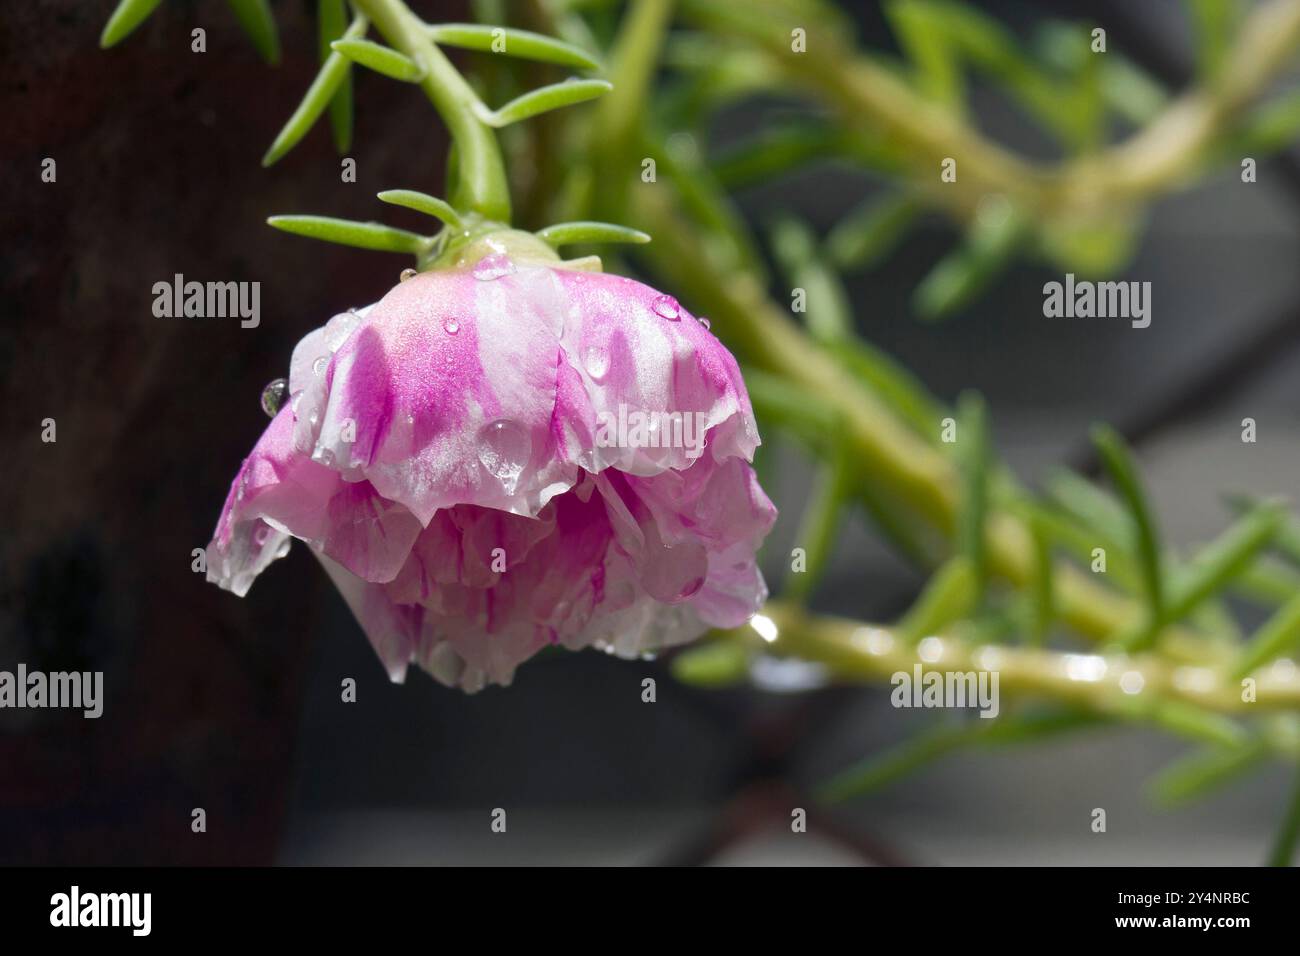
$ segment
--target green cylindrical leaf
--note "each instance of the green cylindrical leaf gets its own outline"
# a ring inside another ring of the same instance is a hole
[[[991,197],[984,201],[974,219],[962,247],[939,262],[916,288],[913,297],[914,307],[921,318],[929,320],[941,319],[949,316],[962,308],[987,287],[1006,265],[1027,234],[1027,226],[1024,216],[1005,199]]]
[[[1044,485],[1052,499],[1088,527],[1095,530],[1105,538],[1120,544],[1126,544],[1134,540],[1134,527],[1130,516],[1122,504],[1105,490],[1072,471],[1061,469],[1050,474]]]
[[[324,111],[350,71],[351,64],[348,58],[337,52],[331,52],[296,110],[275,140],[262,161],[263,166],[270,166],[281,158],[301,140]],[[366,31],[368,24],[365,18],[358,14],[344,35],[348,39],[360,38]]]
[[[1162,771],[1148,786],[1152,796],[1160,803],[1167,806],[1179,804],[1200,796],[1240,778],[1244,772],[1257,764],[1268,752],[1262,740],[1255,738],[1243,746],[1233,747],[1213,747],[1199,751],[1179,760]]]
[[[1239,680],[1254,672],[1258,667],[1287,653],[1300,644],[1300,593],[1297,593],[1291,600],[1280,608],[1257,630],[1243,650],[1240,658],[1233,670],[1233,679]]]
[[[850,213],[835,226],[827,237],[826,248],[831,260],[840,269],[849,270],[873,266],[893,249],[906,229],[915,219],[921,207],[908,193],[896,193],[880,199],[873,198]]]
[[[489,25],[451,23],[434,25],[429,28],[431,38],[438,44],[569,66],[581,69],[600,69],[600,62],[581,48],[557,39],[528,31]]]
[[[1236,522],[1213,542],[1201,551],[1181,575],[1170,596],[1166,615],[1167,621],[1175,621],[1186,615],[1201,602],[1223,588],[1262,551],[1271,543],[1284,515],[1281,505],[1275,502],[1267,502]]]
[[[265,61],[271,64],[277,64],[280,59],[280,44],[277,27],[268,0],[229,0],[230,5],[243,29],[252,41],[256,50]]]
[[[853,335],[852,311],[840,277],[827,266],[820,252],[815,235],[805,223],[789,217],[778,220],[772,231],[772,249],[794,289],[803,289],[806,310],[803,314],[808,329],[818,341],[830,344],[846,341]]]
[[[354,119],[351,71],[350,67],[329,102],[329,119],[334,143],[339,154],[344,154],[351,148]],[[347,27],[347,16],[345,0],[318,0],[318,26],[319,58],[322,65],[333,52],[330,44],[343,36]]]
[[[297,235],[371,250],[396,252],[419,255],[429,241],[424,237],[375,222],[359,222],[326,217],[291,215],[270,217],[267,221],[272,227]]]
[[[1093,439],[1106,469],[1128,509],[1137,533],[1137,546],[1147,607],[1147,621],[1143,628],[1128,636],[1127,643],[1134,647],[1142,647],[1149,643],[1164,618],[1164,592],[1161,553],[1155,521],[1129,450],[1122,437],[1108,426],[1098,425],[1093,430]]]
[[[810,594],[828,567],[841,524],[841,515],[851,487],[850,462],[841,442],[832,448],[832,460],[822,471],[815,489],[805,508],[795,540],[796,545],[804,549],[806,566],[802,572],[791,572],[786,578],[786,590],[792,599],[802,601]]]
[[[451,205],[443,200],[420,192],[409,190],[388,190],[377,194],[380,201],[422,212],[435,218],[455,229],[462,228],[462,221],[459,215]]]
[[[651,237],[646,233],[621,225],[591,221],[577,221],[552,225],[537,232],[537,236],[553,247],[581,243],[626,243],[643,244],[651,241]]]
[[[589,79],[579,79],[545,86],[518,97],[496,110],[484,109],[479,118],[489,126],[500,128],[550,110],[580,103],[596,98],[611,90],[613,86],[605,80]]]
[[[160,4],[162,0],[121,0],[108,21],[101,35],[100,42],[101,48],[108,48],[117,44],[137,28]]]
[[[974,605],[977,592],[975,576],[968,557],[958,556],[949,560],[933,574],[920,595],[899,622],[896,629],[899,638],[912,644],[942,629],[952,622],[969,614]]]
[[[975,738],[983,721],[971,721],[961,725],[944,725],[918,734],[881,754],[874,755],[835,776],[818,790],[818,796],[829,803],[863,795],[890,784]]]
[[[341,39],[333,42],[330,48],[355,62],[390,78],[404,82],[417,83],[423,78],[424,72],[413,59],[389,47],[363,39]]]

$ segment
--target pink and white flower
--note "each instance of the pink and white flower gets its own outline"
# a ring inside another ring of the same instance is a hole
[[[490,682],[509,684],[516,666],[550,643],[573,649],[594,646],[628,657],[695,638],[710,626],[737,627],[758,609],[768,593],[753,556],[776,516],[749,463],[760,438],[735,359],[710,331],[669,297],[630,279],[495,256],[463,268],[422,273],[396,286],[374,307],[339,315],[305,337],[293,351],[287,400],[237,474],[208,551],[208,579],[241,595],[294,536],[309,543],[344,596],[395,682],[413,661],[443,682],[475,691]],[[704,442],[598,440],[603,421],[632,408],[653,422],[687,415],[704,426]]]

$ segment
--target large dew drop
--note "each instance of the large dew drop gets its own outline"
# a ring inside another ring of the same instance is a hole
[[[599,382],[603,380],[609,371],[610,363],[610,358],[608,350],[602,346],[592,345],[585,350],[584,357],[584,366],[592,380]]]
[[[658,315],[666,319],[677,322],[680,318],[680,309],[678,301],[674,297],[667,295],[660,295],[654,299],[651,305],[652,310]]]
[[[514,495],[520,477],[531,456],[531,440],[526,430],[519,424],[509,420],[501,419],[484,426],[479,433],[479,458],[486,470],[500,480],[507,494]]]
[[[272,418],[276,416],[283,405],[288,392],[289,382],[284,378],[277,378],[266,385],[262,391],[260,399],[261,407],[267,416]]]
[[[474,278],[481,281],[491,281],[516,272],[515,264],[506,253],[495,253],[485,257],[475,264],[472,270]]]

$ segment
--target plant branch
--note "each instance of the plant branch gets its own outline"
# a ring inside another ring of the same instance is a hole
[[[448,127],[458,155],[459,181],[453,203],[459,210],[475,212],[489,220],[508,223],[511,214],[509,193],[503,160],[494,132],[481,119],[483,104],[458,71],[434,43],[428,26],[412,13],[403,0],[354,0],[354,5],[369,18],[393,48],[408,56],[424,72],[420,85]]]

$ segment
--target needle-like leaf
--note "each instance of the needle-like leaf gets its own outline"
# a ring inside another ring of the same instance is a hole
[[[1280,656],[1300,644],[1300,594],[1298,594],[1276,611],[1251,637],[1233,671],[1233,680],[1240,680],[1255,671],[1259,666]]]
[[[946,723],[916,734],[894,747],[868,758],[838,774],[819,789],[818,796],[827,802],[838,802],[876,790],[893,782],[971,741],[982,728],[978,726],[983,721],[971,721],[955,724]]]
[[[1195,752],[1166,767],[1148,786],[1152,796],[1161,804],[1168,806],[1179,804],[1204,794],[1239,778],[1244,771],[1257,764],[1268,752],[1261,739],[1254,738],[1243,746],[1233,747],[1216,746]]]
[[[851,491],[851,461],[841,442],[833,445],[831,461],[823,468],[816,487],[802,515],[796,541],[804,550],[806,566],[802,573],[791,573],[786,579],[786,591],[793,600],[802,601],[809,596],[830,565],[833,551],[841,529],[843,508]]]
[[[778,220],[772,228],[772,251],[793,288],[804,289],[805,308],[804,321],[810,332],[820,342],[835,345],[853,338],[853,317],[847,294],[838,274],[828,266],[819,248],[815,234],[807,224],[787,215]]]
[[[962,246],[937,263],[915,289],[912,300],[918,315],[924,320],[939,320],[950,316],[965,306],[1002,272],[1027,235],[1027,226],[1024,215],[1012,207],[996,201],[977,214]]]
[[[976,595],[976,585],[974,573],[968,558],[960,555],[952,558],[934,572],[913,604],[897,624],[896,631],[899,638],[909,644],[914,644],[970,613],[974,606]]]
[[[108,21],[101,35],[100,42],[101,48],[109,48],[120,42],[140,25],[160,4],[162,0],[121,0]]]
[[[1105,467],[1130,513],[1137,532],[1137,548],[1147,606],[1147,619],[1140,631],[1136,631],[1127,637],[1126,643],[1135,648],[1146,646],[1154,637],[1155,632],[1164,618],[1164,594],[1160,547],[1155,522],[1130,453],[1122,437],[1108,426],[1098,425],[1093,430],[1093,439]]]
[[[454,229],[462,228],[462,218],[451,205],[443,200],[421,192],[410,190],[387,190],[378,194],[378,198],[383,202],[415,210],[434,217]]]
[[[831,260],[838,268],[846,270],[873,266],[895,247],[908,226],[915,220],[921,208],[915,197],[905,191],[880,198],[873,198],[845,216],[829,233],[826,243],[827,252]]]
[[[512,100],[497,110],[480,107],[479,118],[489,126],[500,128],[551,110],[591,100],[604,94],[614,88],[608,81],[596,79],[572,79],[567,81],[542,87]]]
[[[329,104],[329,120],[336,148],[340,155],[345,154],[351,147],[354,119],[351,70],[349,65]],[[318,35],[320,63],[324,64],[332,53],[331,43],[344,35],[348,24],[345,0],[318,0]]]
[[[331,43],[331,49],[343,55],[352,61],[390,78],[405,82],[418,83],[424,76],[424,72],[416,62],[409,57],[389,47],[363,39],[341,39]]]
[[[974,604],[978,607],[983,601],[988,577],[986,555],[985,529],[988,493],[988,475],[990,454],[986,411],[983,399],[977,393],[967,392],[961,395],[958,402],[957,456],[963,489],[958,535],[958,549],[968,560],[974,583]]]
[[[524,30],[477,24],[451,23],[430,26],[430,35],[434,42],[442,45],[487,52],[496,52],[504,55],[584,69],[600,69],[600,63],[581,48],[554,38]]]
[[[374,222],[359,222],[326,217],[299,215],[271,216],[267,221],[268,225],[289,233],[315,239],[372,250],[405,253],[419,256],[429,242],[426,238],[413,233]]]
[[[303,138],[326,108],[350,71],[351,60],[337,52],[332,52],[319,71],[298,107],[275,140],[262,161],[262,166],[270,166],[280,159]],[[363,36],[368,26],[367,20],[358,14],[344,35],[345,39],[357,39]]]
[[[1170,592],[1166,615],[1168,621],[1179,620],[1235,578],[1272,542],[1284,515],[1280,502],[1267,501],[1236,522],[1195,556],[1194,560],[1178,575]]]
[[[646,233],[622,225],[591,221],[577,221],[556,224],[542,229],[535,234],[552,247],[581,243],[626,243],[643,244],[651,241],[651,237]]]
[[[229,0],[230,5],[243,29],[252,41],[257,52],[267,63],[275,64],[279,63],[281,52],[277,27],[268,0]]]

